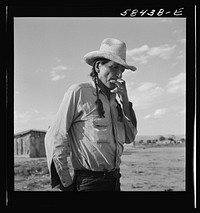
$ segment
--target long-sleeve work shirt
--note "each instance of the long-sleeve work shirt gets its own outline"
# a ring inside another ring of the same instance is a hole
[[[131,118],[126,117],[123,111],[123,105],[122,108],[122,118],[119,120],[119,113],[117,108],[116,95],[112,93],[109,101],[107,97],[99,88],[99,98],[101,99],[105,113],[105,117],[100,118],[98,112],[95,102],[97,99],[96,89],[93,81],[87,83],[78,84],[71,86],[65,94],[63,100],[52,124],[48,130],[45,139],[45,145],[48,167],[50,172],[52,188],[58,184],[55,180],[56,176],[60,179],[61,183],[66,187],[72,183],[72,177],[70,176],[67,159],[70,150],[71,152],[71,161],[74,169],[86,169],[94,171],[110,171],[119,167],[121,161],[120,157],[123,151],[123,144],[133,142],[137,133],[136,124],[136,119],[134,111],[132,108],[132,104],[130,101],[129,104]],[[53,163],[55,167],[51,167]]]

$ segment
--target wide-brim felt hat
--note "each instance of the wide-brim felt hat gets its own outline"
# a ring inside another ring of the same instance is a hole
[[[123,42],[117,39],[111,38],[107,38],[102,41],[102,42],[99,50],[90,52],[85,55],[83,59],[85,60],[85,62],[91,66],[93,66],[94,62],[99,58],[103,58],[108,59],[117,63],[125,67],[125,69],[128,69],[132,71],[136,71],[136,67],[131,65],[128,65],[126,62],[126,44]]]

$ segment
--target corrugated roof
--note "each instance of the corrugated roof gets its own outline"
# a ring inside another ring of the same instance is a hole
[[[46,133],[46,131],[44,130],[43,130],[32,129],[28,130],[16,133],[15,135],[14,133],[14,137],[21,136],[27,134],[28,134],[28,133],[33,131],[34,132],[41,132]]]

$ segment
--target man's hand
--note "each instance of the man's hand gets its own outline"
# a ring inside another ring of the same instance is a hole
[[[128,104],[129,100],[128,101],[128,96],[126,87],[126,83],[123,79],[120,79],[116,80],[111,80],[110,82],[115,84],[116,86],[113,90],[109,91],[113,93],[117,93],[119,96],[121,102],[125,104]]]
[[[121,102],[123,106],[123,110],[125,115],[130,119],[131,119],[130,109],[129,106],[129,101],[126,87],[126,83],[123,79],[119,79],[117,80],[112,80],[111,83],[115,83],[116,85],[116,87],[112,90],[110,91],[113,93],[117,93],[119,96]]]

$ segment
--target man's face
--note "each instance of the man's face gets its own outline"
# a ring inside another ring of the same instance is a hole
[[[115,88],[116,86],[116,84],[109,82],[112,80],[116,80],[120,78],[122,78],[122,73],[124,72],[125,68],[121,65],[112,61],[110,61],[104,64],[99,63],[98,69],[99,68],[98,76],[101,81],[107,88],[111,90]]]

